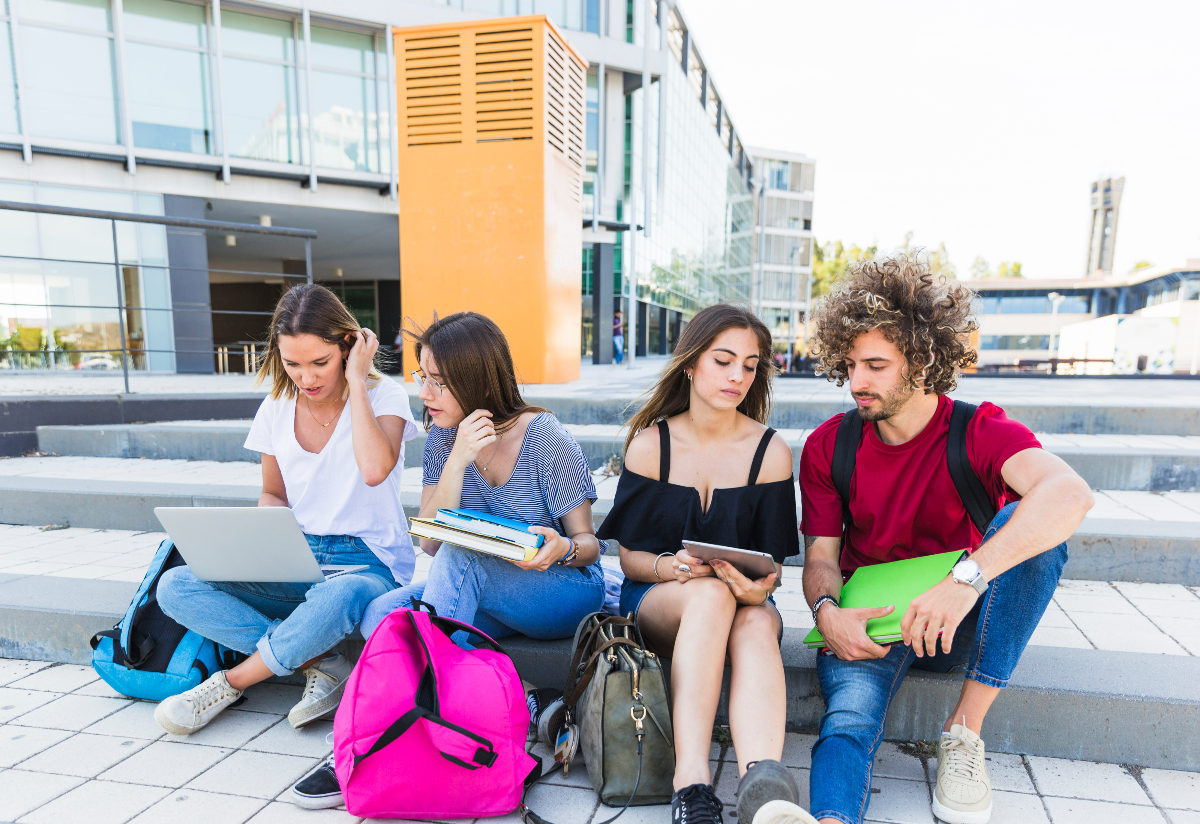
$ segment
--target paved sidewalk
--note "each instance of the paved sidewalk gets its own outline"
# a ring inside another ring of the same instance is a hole
[[[1200,655],[1200,588],[1169,584],[1063,580],[1030,643],[1035,645],[1193,656]],[[121,581],[140,583],[146,566],[166,534],[114,530],[66,529],[45,531],[33,526],[0,525],[0,575],[29,575]],[[813,625],[801,591],[802,567],[786,567],[784,581],[775,597],[786,626],[807,630]],[[422,580],[427,574],[431,557],[418,552],[415,580]],[[619,568],[619,558],[606,555],[604,565]],[[1191,493],[1200,501],[1200,493]]]
[[[299,694],[299,688],[267,684],[250,689],[246,704],[228,711],[209,727],[186,739],[164,733],[153,720],[154,704],[119,697],[88,668],[0,658],[0,821],[28,824],[123,824],[218,824],[358,821],[343,810],[305,811],[287,802],[290,787],[332,749],[326,741],[332,722],[318,722],[301,731],[293,730],[284,716]],[[994,824],[1198,824],[1200,820],[1200,774],[996,753],[988,757],[995,794]],[[936,779],[936,761],[915,756],[911,747],[885,742],[877,760],[868,820],[898,824],[935,824],[930,811],[930,779]],[[613,811],[599,805],[582,768],[565,778],[558,774],[531,794],[530,803],[539,814],[557,824],[586,824],[606,819]],[[802,794],[807,796],[812,735],[787,734],[783,762],[793,770]],[[734,750],[713,744],[712,767],[719,796],[731,804],[738,777]],[[668,806],[634,808],[621,819],[628,824],[668,824]],[[515,814],[490,821],[517,824]]]

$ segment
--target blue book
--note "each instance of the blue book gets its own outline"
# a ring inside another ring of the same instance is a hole
[[[451,509],[443,509],[437,511],[435,521],[488,537],[506,540],[528,547],[540,548],[544,542],[544,536],[527,531],[530,524],[480,511],[459,508]]]

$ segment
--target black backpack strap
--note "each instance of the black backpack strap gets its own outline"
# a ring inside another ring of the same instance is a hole
[[[663,482],[669,482],[671,456],[669,427],[665,419],[658,421],[660,445],[660,457],[659,480]]]
[[[776,434],[776,430],[768,428],[761,438],[754,456],[747,486],[754,486],[756,483],[767,449],[774,434]]]
[[[968,426],[978,407],[955,399],[951,416],[947,444],[947,466],[954,484],[968,514],[980,534],[984,535],[996,514],[996,508],[985,488],[969,462],[966,445]]]
[[[843,521],[846,526],[851,523],[849,504],[851,489],[851,483],[855,469],[858,448],[862,437],[862,421],[857,408],[845,412],[838,427],[831,469],[832,482],[842,501]]]

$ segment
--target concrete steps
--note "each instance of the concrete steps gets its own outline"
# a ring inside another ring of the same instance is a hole
[[[990,713],[983,735],[992,750],[1182,770],[1200,770],[1200,657],[1030,646],[1009,685]],[[95,632],[112,627],[121,618],[137,583],[0,574],[0,656],[85,664],[91,660],[88,640]],[[908,676],[890,711],[885,737],[902,740],[929,738],[940,726],[961,688],[961,675],[934,675],[913,670]],[[782,646],[788,689],[788,729],[814,733],[824,708],[817,681],[815,653],[802,647],[804,628],[785,628]],[[568,667],[570,641],[541,642],[518,636],[504,641],[523,678],[541,686],[561,686]],[[352,654],[360,645],[348,640],[346,647]],[[719,713],[725,718],[724,699]]]
[[[60,524],[99,529],[162,530],[152,510],[157,506],[255,506],[261,490],[259,467],[249,463],[100,457],[37,457],[0,460],[0,523],[41,525]],[[1071,556],[1065,575],[1072,578],[1200,585],[1200,493],[1155,493],[1130,491],[1098,492],[1099,504],[1070,542]],[[410,466],[405,470],[401,497],[408,515],[415,515],[419,506],[421,482],[420,467]],[[598,526],[611,506],[618,479],[596,477],[599,499],[592,509]]]
[[[1200,489],[1200,437],[1153,435],[1084,435],[1044,434],[1039,436],[1047,449],[1065,459],[1094,489],[1162,491],[1191,491]],[[180,421],[143,424],[110,424],[86,426],[38,426],[37,445],[40,452],[76,456],[258,462],[258,454],[242,448],[251,421]],[[566,424],[594,467],[602,466],[612,455],[622,455],[625,430],[614,424]],[[794,467],[798,469],[800,454],[811,429],[784,429],[780,432],[792,445]],[[423,432],[406,446],[405,465],[420,466],[425,437]]]

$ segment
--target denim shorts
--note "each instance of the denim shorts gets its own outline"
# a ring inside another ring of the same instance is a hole
[[[628,616],[632,613],[635,620],[641,603],[645,596],[654,587],[660,582],[642,582],[625,578],[622,584],[619,604],[620,616]],[[779,610],[772,595],[768,595],[768,601]]]

